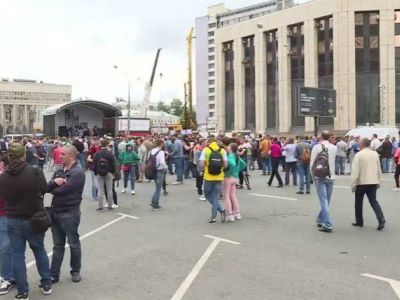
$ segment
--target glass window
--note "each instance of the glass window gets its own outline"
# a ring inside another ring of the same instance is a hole
[[[321,54],[325,53],[325,41],[320,41],[318,44],[318,53]]]
[[[400,47],[400,35],[396,35],[398,36],[395,36],[395,47]]]
[[[369,20],[370,24],[378,24],[379,18],[379,14],[377,13],[370,13],[370,15]]]
[[[363,25],[364,23],[363,15],[362,13],[358,13],[356,14],[355,15],[355,25]]]
[[[364,48],[364,37],[356,37],[355,40],[356,48],[360,49],[363,48]]]
[[[400,11],[396,11],[395,14],[395,23],[400,23]]]
[[[226,61],[225,67],[225,71],[230,71],[231,69],[231,62],[230,61]]]
[[[375,49],[379,47],[379,42],[378,37],[371,37],[369,38],[370,46],[369,44],[370,48],[371,48]]]

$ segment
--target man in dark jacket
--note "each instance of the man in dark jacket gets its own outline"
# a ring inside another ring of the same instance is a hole
[[[54,284],[59,281],[61,267],[64,255],[66,239],[67,237],[70,248],[71,258],[70,262],[72,281],[78,283],[81,279],[80,275],[81,265],[81,246],[79,238],[78,227],[80,223],[80,206],[82,199],[82,195],[85,183],[85,177],[83,169],[78,165],[77,161],[78,151],[73,145],[63,146],[61,151],[61,155],[63,159],[63,169],[55,172],[52,179],[48,184],[48,191],[53,194],[52,204],[53,212],[52,234],[53,236],[53,254],[51,266],[51,275]]]
[[[386,137],[381,147],[382,147],[381,154],[382,172],[384,173],[388,173],[390,170],[390,166],[392,155],[392,144],[390,141],[390,136],[386,136]]]
[[[9,158],[10,162],[5,171],[0,177],[0,196],[6,199],[7,224],[12,252],[13,266],[13,270],[18,292],[15,299],[29,299],[29,286],[27,280],[27,272],[25,258],[26,242],[28,242],[30,247],[34,253],[38,270],[41,277],[41,287],[43,294],[47,295],[51,294],[51,281],[48,257],[44,245],[44,233],[38,233],[33,230],[30,220],[34,214],[40,210],[43,206],[43,196],[47,188],[46,180],[43,173],[39,168],[28,165],[25,160],[25,149],[23,145],[15,143],[9,147]]]
[[[112,191],[113,175],[115,172],[115,159],[113,154],[107,149],[109,142],[106,140],[101,140],[101,150],[94,155],[93,162],[93,171],[97,178],[98,183],[99,195],[99,207],[96,209],[99,211],[103,210],[104,194],[106,189],[107,193],[108,209],[112,211],[113,199]]]

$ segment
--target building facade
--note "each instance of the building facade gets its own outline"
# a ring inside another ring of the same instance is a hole
[[[1,133],[5,134],[12,133],[32,133],[43,130],[43,119],[41,112],[47,108],[56,104],[71,101],[71,85],[66,85],[50,84],[29,80],[25,80],[13,79],[15,80],[2,79],[0,82],[0,124],[2,128]]]
[[[400,123],[400,0],[315,0],[304,4],[295,6],[237,23],[220,26],[215,30],[214,38],[215,46],[215,90],[217,125],[218,131],[249,130],[257,132],[290,133],[313,132],[314,128],[313,118],[299,116],[297,112],[297,100],[300,86],[335,89],[337,94],[337,114],[335,118],[320,118],[320,126],[339,131],[344,131],[360,125],[377,124],[388,126],[395,126]]]
[[[204,129],[212,131],[216,129],[217,125],[216,108],[216,93],[215,64],[216,60],[215,41],[215,33],[218,29],[237,24],[275,12],[293,6],[293,0],[268,0],[263,3],[239,9],[233,10],[226,8],[224,4],[220,4],[209,7],[207,15],[196,19],[195,24],[195,30],[196,38],[195,42],[196,68],[195,76],[196,88],[196,112],[197,124]]]

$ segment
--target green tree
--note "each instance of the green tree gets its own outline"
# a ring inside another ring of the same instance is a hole
[[[174,99],[173,99],[170,105],[170,109],[169,112],[174,115],[177,116],[181,116],[184,109],[184,106],[181,100],[176,98]]]
[[[164,101],[159,101],[157,104],[157,111],[159,111],[169,113],[170,111],[170,107],[163,102]]]

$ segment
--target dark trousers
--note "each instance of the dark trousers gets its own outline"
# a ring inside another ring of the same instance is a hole
[[[357,224],[363,225],[363,199],[365,194],[366,194],[370,204],[376,216],[379,223],[380,224],[385,222],[384,216],[380,206],[376,198],[376,194],[378,185],[357,185],[355,192],[355,215]]]
[[[399,188],[400,188],[399,175],[400,177],[400,165],[396,165],[395,175],[394,176],[396,184],[396,187]]]
[[[198,195],[202,195],[203,193],[203,176],[199,174],[198,175],[196,178],[196,186],[198,193]]]
[[[78,228],[80,223],[80,217],[81,213],[79,208],[77,208],[59,212],[53,211],[53,220],[51,229],[53,238],[53,254],[50,272],[53,278],[59,278],[61,266],[64,258],[65,246],[67,240],[70,247],[70,264],[71,272],[80,272],[81,268],[81,248],[80,237],[78,232]]]
[[[281,159],[279,158],[271,158],[272,172],[270,178],[268,182],[269,185],[271,185],[274,178],[276,176],[279,185],[282,186],[283,184],[281,177],[279,173],[279,165],[281,161]]]
[[[293,179],[293,185],[297,185],[297,162],[286,162],[286,167],[285,172],[286,170],[285,177],[285,184],[288,185],[289,185],[290,180],[290,173],[292,173]]]

